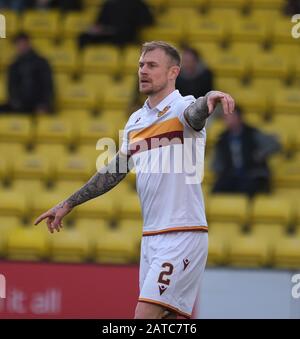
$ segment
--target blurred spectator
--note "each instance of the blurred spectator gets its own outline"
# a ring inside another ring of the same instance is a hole
[[[27,1],[21,0],[0,0],[0,8],[13,9],[11,10],[22,11],[26,9],[51,9],[56,8],[62,11],[67,11],[82,10],[82,5],[81,0],[25,0]]]
[[[234,113],[224,117],[227,128],[220,136],[215,148],[215,152],[212,166],[216,176],[216,181],[212,192],[245,193],[251,196],[258,192],[270,192],[270,171],[267,164],[267,160],[270,155],[280,150],[280,144],[274,136],[264,134],[259,130],[244,123],[242,119],[242,113],[240,108],[236,107]]]
[[[203,96],[207,93],[213,89],[213,75],[211,71],[205,64],[195,49],[189,47],[183,48],[182,57],[182,64],[181,71],[177,79],[176,83],[176,87],[183,96],[192,95],[196,98]]]
[[[26,1],[22,0],[0,0],[0,9],[4,8],[5,9],[9,9],[17,11],[21,11],[27,8],[28,4]]]
[[[61,10],[62,11],[69,11],[80,10],[82,9],[82,5],[81,0],[35,0],[33,6],[30,6],[39,9],[49,9],[56,8]]]
[[[8,87],[9,101],[5,106],[0,107],[0,111],[5,112],[9,111],[24,112],[49,113],[52,109],[54,95],[52,75],[51,69],[48,62],[34,51],[31,45],[29,37],[24,33],[20,33],[15,39],[15,41],[17,56],[14,62],[8,67]]]
[[[79,41],[79,45],[81,48],[89,44],[106,43],[112,43],[120,45],[136,41],[138,30],[142,27],[149,25],[153,23],[153,17],[147,5],[141,0],[106,0],[101,8],[95,23],[95,24],[90,27],[88,31],[80,35]]]
[[[284,8],[284,12],[287,16],[288,15],[300,14],[300,0],[287,0],[285,5]]]

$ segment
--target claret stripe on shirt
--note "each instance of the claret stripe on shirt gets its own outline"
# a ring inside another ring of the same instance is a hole
[[[129,135],[129,146],[131,155],[152,149],[171,145],[176,144],[183,144],[183,126],[178,118],[173,118],[157,124],[152,125],[146,128],[131,132]]]

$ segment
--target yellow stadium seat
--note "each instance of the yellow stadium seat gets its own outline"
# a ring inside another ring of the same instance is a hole
[[[228,0],[224,1],[220,0],[210,0],[210,2],[209,2],[211,7],[222,8],[243,8],[247,3],[247,1],[245,0]]]
[[[55,182],[55,186],[54,190],[57,192],[61,192],[62,195],[69,196],[80,189],[86,182],[85,180],[66,180],[59,178]]]
[[[75,13],[77,12],[70,12],[65,15],[63,25],[63,34],[65,38],[76,38],[80,33],[85,32],[88,28],[93,22],[91,16],[86,14],[86,12],[85,11],[84,16],[82,12]]]
[[[201,57],[202,58],[203,58],[205,62],[209,63],[210,59],[212,55],[218,55],[222,53],[224,51],[222,50],[217,42],[206,41],[196,42],[196,41],[192,43],[192,47],[195,48]]]
[[[57,113],[60,118],[72,121],[75,121],[77,125],[78,120],[79,121],[81,122],[87,120],[91,117],[91,113],[89,110],[85,109],[63,109],[65,110],[61,110]]]
[[[72,123],[66,119],[62,119],[61,117],[56,117],[43,116],[38,117],[37,122],[35,133],[36,141],[39,143],[44,143],[65,144],[69,144],[73,140],[73,136]]]
[[[225,130],[225,126],[224,122],[222,118],[215,118],[207,127],[207,137],[206,146],[208,149],[214,146],[221,134]],[[206,159],[205,164],[206,165],[209,167],[210,167],[209,159]]]
[[[46,155],[42,155],[34,153],[24,153],[26,154],[21,154],[12,160],[12,176],[16,179],[42,179],[46,180],[50,174],[50,169],[49,162]]]
[[[272,96],[276,95],[277,91],[281,89],[283,85],[281,80],[276,78],[253,78],[251,82],[251,88],[257,92],[259,93],[261,92],[266,93],[269,102],[271,100]]]
[[[270,123],[262,125],[262,129],[266,132],[275,135],[281,144],[283,149],[286,153],[295,151],[297,148],[297,135],[298,133],[297,126],[300,122],[300,118],[295,115],[288,116],[283,114],[275,116]]]
[[[72,83],[71,75],[67,73],[66,73],[57,72],[53,73],[53,79],[56,92],[59,93]]]
[[[252,207],[252,212],[250,216],[252,223],[273,223],[285,225],[288,225],[290,221],[292,213],[292,209],[290,204],[288,200],[284,198],[271,196],[265,196],[261,195],[254,198],[254,201]]]
[[[293,39],[291,33],[292,28],[291,17],[282,15],[277,18],[273,25],[272,30],[272,37],[271,37],[273,44],[277,43],[294,44],[298,44],[298,39]]]
[[[3,190],[1,191],[0,192],[0,215],[5,216],[16,216],[21,217],[25,215],[27,211],[27,206],[26,202],[25,197],[18,192],[13,190]]]
[[[108,90],[105,91],[103,99],[102,108],[105,109],[127,110],[134,97],[135,93],[135,87],[129,82],[128,84],[125,79],[125,81],[121,82],[116,82],[110,86]]]
[[[45,191],[45,186],[43,182],[39,179],[37,178],[35,179],[14,179],[12,186],[13,190],[20,193],[20,194],[26,198],[27,204],[29,204],[32,199],[32,192],[33,192],[37,195],[39,195],[44,189]]]
[[[100,120],[104,122],[109,122],[113,124],[114,127],[115,125],[116,130],[123,130],[125,126],[128,119],[128,114],[126,114],[126,111],[121,110],[117,110],[109,109],[107,110],[103,110],[100,116],[99,117]]]
[[[291,88],[281,89],[276,92],[276,96],[273,97],[273,107],[272,112],[274,112],[274,114],[295,114],[295,115],[299,114],[300,108],[300,97],[299,88],[293,87]]]
[[[242,59],[239,55],[230,52],[226,50],[216,55],[212,55],[208,63],[212,69],[214,73],[218,76],[232,76],[240,78],[244,77],[248,72],[249,66],[246,61]]]
[[[4,158],[0,158],[0,180],[6,178],[8,174],[9,171],[8,164],[7,160]]]
[[[139,58],[140,57],[141,49],[139,46],[130,45],[130,46],[125,47],[121,60],[122,60],[122,73],[125,74],[137,74]]]
[[[55,46],[53,39],[49,38],[34,38],[36,39],[32,39],[32,44],[35,50],[39,52],[42,55],[47,58],[47,54],[49,50],[53,49]]]
[[[71,154],[61,159],[56,165],[56,172],[55,174],[57,179],[72,180],[85,180],[89,179],[94,172],[92,164],[87,158],[83,157],[79,154]]]
[[[207,207],[207,214],[209,221],[214,222],[235,222],[241,224],[247,223],[248,217],[248,201],[246,197],[241,195],[219,194],[218,195],[214,195],[210,197],[208,206]]]
[[[186,26],[187,34],[186,39],[191,43],[202,41],[207,41],[211,42],[213,41],[220,42],[224,40],[228,35],[228,31],[224,24],[221,23],[212,17],[208,16],[202,18],[198,20],[194,20],[186,22]]]
[[[239,57],[246,63],[247,69],[253,60],[253,55],[255,55],[261,52],[262,50],[261,46],[258,42],[244,41],[237,41],[231,43],[229,49],[230,53]]]
[[[221,238],[212,234],[213,235],[209,235],[209,244],[207,261],[207,265],[210,266],[221,265],[225,263],[226,261],[226,257],[224,240]]]
[[[279,224],[253,224],[251,227],[251,232],[258,238],[259,238],[264,241],[267,246],[268,253],[270,257],[273,255],[275,245],[280,243],[282,238],[285,234],[285,230],[283,226]]]
[[[241,227],[239,222],[229,222],[223,221],[225,222],[213,222],[209,223],[209,235],[214,235],[215,237],[222,238],[227,243],[233,241],[236,236],[240,235],[241,231]]]
[[[9,39],[4,39],[0,38],[0,51],[1,49],[0,58],[0,69],[4,69],[5,70],[8,65],[14,60],[15,54],[15,49],[13,45]],[[1,79],[3,79],[2,76]],[[5,84],[6,83],[2,84],[5,85]]]
[[[141,208],[139,199],[136,193],[127,194],[126,199],[119,201],[120,207],[120,218],[135,218],[140,219],[141,217]]]
[[[68,155],[68,151],[66,145],[62,144],[53,144],[35,143],[34,153],[37,154],[41,155],[42,157],[46,157],[49,161],[51,170],[52,170],[54,169],[52,168],[57,166],[55,164]]]
[[[256,54],[255,60],[252,64],[252,75],[255,77],[270,77],[275,78],[286,79],[289,73],[289,65],[287,60],[281,56],[271,52],[265,52]]]
[[[13,159],[18,157],[24,153],[25,153],[25,149],[23,144],[21,143],[1,142],[0,143],[0,153],[2,158],[7,161],[6,162],[9,167],[10,170],[10,166],[13,161]],[[14,155],[13,157],[11,156]]]
[[[57,234],[52,238],[51,245],[51,251],[50,260],[57,262],[68,262],[73,263],[86,261],[89,253],[89,247],[88,240],[82,232],[75,228],[67,229],[69,228],[64,228]]]
[[[54,38],[58,37],[60,33],[59,12],[55,11],[41,11],[38,10],[34,11],[26,11],[23,15],[22,25],[22,29],[28,33],[32,37],[50,38]]]
[[[300,157],[296,157],[296,158],[288,160],[290,161],[285,160],[280,163],[280,165],[273,169],[274,174],[273,175],[273,182],[275,183],[276,187],[293,188],[299,188],[300,186]]]
[[[208,1],[206,0],[166,0],[165,3],[167,3],[168,6],[172,8],[176,8],[182,9],[186,7],[191,8],[189,9],[197,10],[197,7],[200,6],[206,5]],[[160,1],[163,2],[165,1]]]
[[[260,20],[259,18],[250,16],[251,17],[244,17],[236,18],[232,23],[232,28],[230,39],[233,41],[245,41],[263,43],[267,39],[268,33],[265,21]]]
[[[17,115],[15,114],[10,116],[5,115],[0,117],[0,141],[11,142],[21,142],[25,144],[31,141],[32,135],[32,122],[31,117],[22,115]]]
[[[291,44],[277,43],[273,46],[273,52],[281,57],[288,63],[291,74],[297,72],[297,68],[298,64],[297,59],[298,56],[300,51],[300,47],[295,44],[296,45]]]
[[[228,263],[233,266],[240,267],[260,267],[265,265],[269,263],[270,259],[267,246],[264,240],[257,236],[253,234],[249,235],[241,235],[235,238],[235,240],[230,245],[228,256]]]
[[[45,191],[41,192],[38,196],[34,195],[32,198],[31,211],[32,217],[36,218],[41,214],[52,208],[67,198],[63,191],[62,192],[54,190],[55,191]]]
[[[83,72],[87,73],[91,73],[100,72],[108,74],[116,74],[119,69],[119,51],[116,47],[112,46],[102,46],[100,47],[89,47],[84,50],[82,60],[82,68]]]
[[[111,138],[115,137],[116,133],[118,132],[115,126],[109,121],[103,121],[99,118],[93,118],[83,121],[77,128],[78,138],[77,140],[79,144],[87,143],[96,150],[96,144],[100,138]]]
[[[0,78],[0,104],[6,104],[8,100],[7,90],[6,85],[6,78],[2,76]]]
[[[90,245],[91,255],[93,251],[94,251],[97,240],[102,237],[102,235],[108,233],[106,232],[110,232],[110,224],[104,219],[95,219],[83,218],[79,217],[77,218],[76,219],[75,228],[85,235],[85,236],[88,240]]]
[[[285,1],[283,0],[252,0],[251,3],[252,7],[255,8],[270,8],[280,10],[283,8]]]
[[[268,106],[267,95],[266,93],[262,92],[258,92],[254,87],[250,86],[245,86],[243,87],[237,88],[231,95],[235,98],[235,102],[240,106],[241,106],[245,113],[249,113],[256,112],[254,113],[259,114],[263,115],[266,111]]]
[[[72,73],[78,70],[78,57],[76,48],[60,46],[53,46],[53,47],[45,50],[44,53],[52,68],[55,72],[67,72]]]
[[[136,246],[137,252],[137,256],[139,255],[140,245],[141,240],[142,236],[142,231],[143,221],[142,219],[138,220],[134,219],[122,219],[118,225],[118,230],[124,233],[125,234],[129,234]]]
[[[282,237],[280,241],[276,245],[274,251],[273,262],[275,267],[279,268],[292,269],[299,269],[300,263],[300,234],[299,232],[293,235]]]
[[[233,93],[234,91],[242,86],[241,81],[235,77],[216,76],[214,80],[214,85],[216,89],[217,90],[230,93]]]
[[[140,39],[143,41],[161,40],[169,42],[173,42],[178,43],[183,37],[183,26],[181,22],[177,23],[173,21],[161,19],[159,22],[157,22],[155,26],[143,28],[140,33]]]
[[[0,215],[0,228],[1,232],[0,237],[0,257],[4,256],[6,252],[7,246],[7,238],[10,233],[16,228],[21,226],[21,222],[19,217],[15,216],[4,216]]]
[[[116,229],[109,232],[107,232],[101,237],[97,240],[94,261],[101,263],[120,263],[120,264],[136,262],[136,244],[133,240],[129,234],[119,231]]]
[[[209,245],[208,264],[213,265],[217,264],[217,265],[226,263],[227,259],[227,255],[230,244],[235,241],[236,237],[240,234],[240,226],[238,223],[216,222],[218,223],[211,222],[213,223],[209,223]]]
[[[79,206],[78,207],[75,211],[75,216],[77,216],[81,218],[91,218],[104,219],[108,220],[113,218],[114,216],[115,218],[116,210],[116,203],[112,197],[108,194],[108,193],[104,195],[91,200]]]
[[[48,244],[47,237],[43,231],[37,228],[33,227],[19,227],[12,230],[8,236],[7,243],[6,258],[13,260],[21,260],[38,261],[47,257],[48,253]]]
[[[59,109],[87,109],[91,110],[96,108],[97,99],[96,94],[97,91],[89,86],[83,83],[70,83],[63,87],[58,94],[58,105]]]

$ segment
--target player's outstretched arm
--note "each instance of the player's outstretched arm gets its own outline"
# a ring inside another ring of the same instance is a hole
[[[42,220],[47,219],[46,221],[48,228],[51,233],[56,229],[58,232],[62,226],[62,220],[74,207],[99,196],[107,192],[117,185],[120,181],[124,179],[128,172],[127,156],[118,153],[114,159],[105,167],[98,172],[81,188],[67,199],[41,215],[35,221],[35,225],[39,224]]]
[[[194,103],[187,107],[184,113],[185,118],[193,129],[197,130],[201,130],[205,125],[206,120],[210,114],[214,111],[218,103],[221,103],[223,110],[224,114],[229,114],[233,112],[234,108],[234,101],[232,97],[228,94],[218,91],[210,91],[203,97],[198,98]]]

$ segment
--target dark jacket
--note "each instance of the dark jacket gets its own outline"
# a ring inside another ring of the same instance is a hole
[[[97,18],[96,23],[112,28],[114,32],[115,39],[115,43],[121,43],[135,42],[139,28],[152,24],[154,20],[152,14],[147,6],[143,1],[139,0],[107,0],[104,4]]]
[[[275,136],[267,135],[252,127],[244,124],[241,134],[239,138],[241,145],[241,156],[242,160],[241,163],[242,167],[240,169],[242,173],[256,177],[268,177],[270,173],[267,163],[267,160],[270,155],[276,152],[280,149],[280,145]],[[221,134],[215,147],[215,153],[213,165],[214,171],[220,175],[231,176],[236,174],[237,170],[233,163],[232,153],[230,147],[230,132],[227,130]]]
[[[9,103],[14,110],[24,112],[33,112],[40,106],[48,110],[52,109],[54,93],[52,75],[51,69],[47,60],[40,56],[35,51],[31,50],[27,53],[19,57],[10,65],[8,75],[8,83]]]

